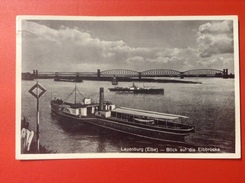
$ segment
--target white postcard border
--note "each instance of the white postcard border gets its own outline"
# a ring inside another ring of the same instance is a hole
[[[16,37],[17,35],[16,44],[16,101],[16,159],[20,160],[53,159],[71,159],[94,158],[175,158],[180,159],[184,158],[191,159],[236,159],[241,158],[241,144],[240,111],[240,90],[239,53],[238,22],[238,17],[234,15],[220,16],[141,16],[143,17],[137,16],[128,17],[120,16],[113,17],[89,16],[35,16],[30,15],[26,16],[18,16],[16,19],[16,30],[17,28]],[[235,88],[235,153],[182,153],[117,153],[87,153],[49,154],[21,154],[20,145],[20,132],[21,126],[20,122],[21,116],[21,65],[22,61],[21,57],[22,49],[21,45],[22,39],[19,35],[21,28],[21,20],[67,20],[108,21],[108,20],[113,21],[154,21],[159,20],[170,21],[205,20],[233,20],[234,36],[234,47],[235,81],[234,80]]]

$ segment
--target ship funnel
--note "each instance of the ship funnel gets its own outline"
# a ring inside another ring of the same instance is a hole
[[[99,105],[99,110],[102,111],[103,110],[104,98],[104,87],[103,89],[101,86],[100,90],[99,94],[100,92]]]

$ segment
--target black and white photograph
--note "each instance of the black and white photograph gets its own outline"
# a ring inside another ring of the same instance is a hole
[[[106,17],[28,16],[18,16],[16,20],[16,51],[16,159],[58,159],[91,158],[170,158],[237,159],[241,157],[240,122],[240,103],[238,21],[238,16],[170,16]]]

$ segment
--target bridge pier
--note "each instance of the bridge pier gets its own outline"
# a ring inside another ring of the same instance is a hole
[[[38,70],[33,70],[33,75],[32,73],[33,77],[34,78],[38,78]]]
[[[59,77],[58,72],[55,72],[54,78],[54,82],[55,81],[59,80]]]
[[[97,77],[100,78],[100,69],[97,69]]]
[[[184,79],[184,72],[180,72],[180,79]]]
[[[228,69],[223,69],[223,79],[227,79],[228,77]]]
[[[80,77],[78,71],[76,74],[76,79],[80,79],[78,78]]]

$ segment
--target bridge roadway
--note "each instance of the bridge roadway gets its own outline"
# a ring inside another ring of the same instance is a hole
[[[186,77],[208,77],[213,78],[211,77],[220,78],[234,78],[234,74],[228,74],[228,69],[219,70],[215,69],[198,69],[185,71],[183,72],[175,70],[167,69],[156,69],[148,70],[141,72],[136,71],[132,70],[122,69],[116,69],[100,71],[98,68],[97,72],[40,72],[37,70],[33,70],[33,73],[22,73],[22,79],[29,79],[27,78],[33,79],[37,78],[44,79],[77,79],[77,78],[85,80],[111,81],[114,76],[119,81],[144,81],[149,82],[153,81],[157,80],[153,78],[162,77],[178,77],[182,79]],[[161,79],[157,79],[160,83]]]

